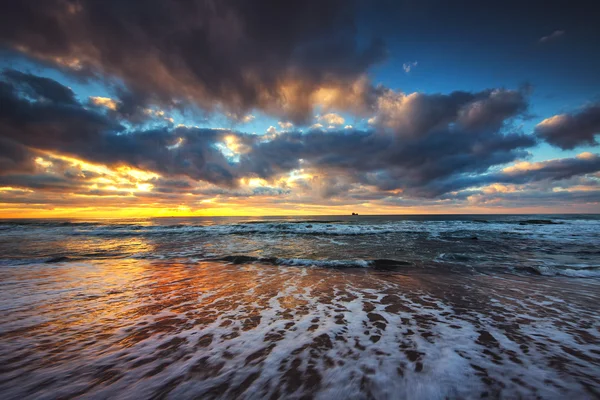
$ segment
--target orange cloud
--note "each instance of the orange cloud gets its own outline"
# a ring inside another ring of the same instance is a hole
[[[95,105],[105,107],[109,109],[114,111],[116,110],[118,106],[118,102],[110,98],[104,97],[97,97],[91,96],[90,98],[90,102]]]

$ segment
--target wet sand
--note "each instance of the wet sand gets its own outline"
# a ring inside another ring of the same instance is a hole
[[[221,262],[152,262],[145,260],[126,259],[80,263],[74,262],[1,268],[0,373],[0,398],[5,399],[42,398],[313,398],[387,399],[500,398],[600,398],[600,282],[596,280],[502,274],[458,273],[412,268],[394,270],[311,268],[254,264],[234,265]]]

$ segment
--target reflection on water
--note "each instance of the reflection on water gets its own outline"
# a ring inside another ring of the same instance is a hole
[[[3,399],[95,397],[146,398],[264,398],[313,396],[319,398],[461,398],[498,397],[587,398],[600,396],[600,282],[593,279],[444,272],[413,269],[396,270],[308,268],[289,267],[253,262],[237,265],[222,262],[156,261],[130,258],[0,267],[0,395]],[[141,237],[105,244],[111,252],[119,246],[146,246]]]
[[[570,215],[566,216],[396,216],[264,218],[253,220],[246,218],[191,218],[94,221],[56,220],[0,221],[0,265],[26,265],[31,263],[132,258],[153,260],[200,261],[242,255],[248,257],[277,259],[275,264],[310,265],[324,261],[332,265],[367,265],[376,260],[392,260],[405,264],[428,268],[434,266],[449,269],[478,269],[575,277],[600,277],[600,215]]]

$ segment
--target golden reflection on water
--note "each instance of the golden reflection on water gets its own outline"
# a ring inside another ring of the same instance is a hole
[[[459,396],[475,392],[508,397],[550,396],[567,394],[589,396],[600,383],[597,370],[600,357],[591,351],[598,345],[598,304],[590,306],[590,297],[599,301],[596,283],[514,277],[416,273],[405,274],[380,271],[283,267],[248,264],[150,262],[141,258],[87,262],[73,262],[17,268],[0,268],[3,319],[0,323],[0,394],[7,398],[47,395],[54,397],[96,396],[171,397],[261,397],[296,396],[347,397],[356,394],[378,398],[407,394],[418,384],[425,396],[437,393]],[[542,377],[526,371],[554,362]],[[124,242],[126,246],[150,246],[136,237]],[[455,375],[439,369],[438,365],[454,365]]]

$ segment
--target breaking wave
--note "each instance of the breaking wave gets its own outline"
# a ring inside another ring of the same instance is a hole
[[[411,262],[399,260],[381,259],[365,260],[361,259],[349,260],[323,259],[290,258],[260,257],[255,257],[240,255],[232,255],[214,259],[214,260],[227,262],[235,264],[259,263],[286,266],[313,267],[330,268],[372,268],[387,269],[413,265]]]
[[[536,275],[547,276],[559,276],[581,278],[591,278],[600,277],[600,267],[593,267],[595,266],[576,268],[565,268],[546,266],[538,266],[534,267],[521,268]]]
[[[16,232],[36,228],[41,228],[49,232],[55,231],[75,236],[79,235],[92,236],[139,236],[162,235],[244,235],[277,234],[300,235],[345,236],[370,235],[377,235],[393,233],[420,233],[426,231],[432,232],[458,230],[491,230],[513,232],[510,228],[502,227],[507,225],[522,226],[531,225],[533,230],[536,226],[555,225],[561,225],[566,223],[561,221],[543,220],[492,221],[476,219],[465,221],[431,221],[426,224],[421,224],[410,221],[379,223],[350,223],[339,220],[308,220],[277,222],[251,221],[240,223],[211,225],[191,224],[156,225],[132,223],[109,224],[97,222],[29,222],[25,221],[5,222],[0,223],[0,231]]]
[[[103,221],[31,220],[0,221],[0,265],[57,264],[89,260],[117,259],[176,260],[183,263],[212,260],[235,264],[259,264],[302,267],[394,269],[411,267],[471,272],[503,272],[544,276],[599,277],[600,255],[596,245],[600,240],[600,218],[596,216],[520,216],[503,216],[355,217],[266,218],[262,219],[194,218],[136,219]]]

